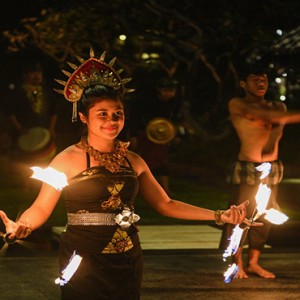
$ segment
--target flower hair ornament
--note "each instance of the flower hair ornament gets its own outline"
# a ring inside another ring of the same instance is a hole
[[[57,92],[64,95],[67,100],[73,103],[73,107],[72,122],[77,121],[77,103],[81,98],[83,93],[86,88],[97,84],[111,87],[119,91],[121,95],[134,91],[134,89],[129,89],[125,88],[125,84],[132,80],[128,78],[121,79],[120,75],[124,69],[116,70],[112,67],[116,61],[116,57],[112,59],[108,64],[104,62],[106,53],[105,50],[99,58],[95,58],[94,50],[90,48],[90,58],[86,60],[78,56],[75,56],[81,64],[78,66],[71,62],[67,62],[70,67],[74,70],[73,73],[63,70],[61,71],[70,78],[66,81],[55,79],[55,81],[64,86],[64,90],[54,89]]]

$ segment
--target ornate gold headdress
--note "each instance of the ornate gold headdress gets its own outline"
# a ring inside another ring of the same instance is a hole
[[[103,52],[99,59],[95,58],[95,54],[92,48],[90,51],[90,58],[86,60],[78,56],[75,56],[81,64],[78,66],[72,63],[68,62],[68,65],[74,70],[73,74],[63,69],[62,71],[65,75],[69,77],[68,81],[58,80],[60,79],[55,79],[55,81],[64,86],[64,90],[54,89],[57,92],[64,95],[64,96],[68,101],[73,102],[73,114],[72,121],[75,121],[77,118],[77,101],[80,100],[84,90],[87,87],[99,84],[109,86],[119,91],[121,95],[134,91],[133,89],[128,89],[123,86],[131,80],[131,78],[127,78],[121,79],[120,75],[123,71],[123,69],[117,70],[114,69],[113,66],[116,60],[116,57],[112,59],[109,63],[104,63],[106,52]]]

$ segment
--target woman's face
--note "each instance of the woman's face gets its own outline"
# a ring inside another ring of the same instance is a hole
[[[88,134],[107,139],[112,139],[116,138],[123,128],[125,119],[123,105],[121,101],[112,99],[102,99],[89,109],[87,117],[80,113],[79,113],[81,121],[86,124],[87,124]]]

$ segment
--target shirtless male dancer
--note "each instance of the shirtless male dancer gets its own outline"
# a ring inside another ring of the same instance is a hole
[[[261,182],[267,184],[271,191],[271,195],[267,208],[278,208],[277,199],[277,188],[283,176],[283,164],[278,158],[278,154],[279,142],[282,136],[285,124],[300,122],[300,112],[288,112],[284,103],[280,101],[268,101],[264,99],[266,93],[268,88],[268,78],[264,69],[259,67],[250,67],[240,79],[240,85],[244,92],[244,97],[235,97],[229,101],[229,109],[230,119],[240,141],[240,148],[238,156],[238,160],[234,162],[231,177],[232,193],[229,205],[241,203],[241,202],[247,200],[251,201],[247,208],[249,218],[256,206],[255,196]],[[259,259],[270,230],[271,224],[262,219],[264,226],[260,227],[251,227],[248,232],[247,237],[249,247],[248,252],[248,261],[246,267],[243,267],[242,252],[241,246],[232,260],[240,267],[236,278],[248,278],[247,273],[253,273],[264,278],[275,278],[275,274],[268,271],[259,265]],[[225,225],[223,231],[220,243],[220,248],[226,249],[230,237],[234,226],[229,226]],[[257,171],[256,167],[264,162],[270,162],[272,167],[269,176],[262,181],[260,178],[261,172]]]

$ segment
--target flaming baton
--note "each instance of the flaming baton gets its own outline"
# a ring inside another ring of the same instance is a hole
[[[46,183],[50,185],[59,191],[61,191],[64,187],[68,185],[67,178],[65,174],[54,169],[55,168],[48,167],[44,169],[43,169],[39,167],[30,167],[33,172],[31,178],[37,179]],[[3,240],[5,243],[1,249],[0,247],[0,256],[4,254],[5,254],[9,244],[12,244],[16,242],[20,244],[25,244],[25,245],[29,242],[19,240],[16,238],[9,238],[9,237],[11,233],[7,233],[5,234],[1,232],[0,231],[0,236],[3,236]]]
[[[265,219],[274,224],[283,224],[288,218],[286,215],[275,209],[266,210],[269,200],[271,192],[271,189],[265,184],[260,183],[257,193],[255,197],[256,205],[250,218],[246,223],[246,227],[242,228],[238,225],[235,226],[229,239],[229,244],[227,248],[223,254],[223,259],[225,262],[227,258],[232,255],[235,255],[239,247],[242,247],[246,238],[248,231],[252,225],[259,217],[263,216]],[[224,274],[224,282],[229,283],[235,278],[238,272],[238,267],[234,264],[229,266],[228,270]],[[271,170],[271,164],[266,162],[259,165],[256,169],[262,173],[259,179],[263,179],[268,176]]]
[[[223,255],[223,259],[226,260],[230,256],[236,254],[239,247],[244,241],[247,233],[253,222],[264,212],[266,207],[269,200],[271,190],[264,184],[260,183],[257,193],[255,197],[256,201],[256,206],[248,222],[246,227],[242,228],[238,224],[234,228],[231,236],[229,239],[229,244]],[[269,173],[271,169],[271,163],[264,163],[259,165],[256,169],[262,172],[260,179],[265,178]],[[255,216],[256,210],[257,212]]]
[[[70,280],[77,270],[83,258],[74,251],[71,257],[67,266],[66,267],[62,272],[61,276],[56,279],[55,278],[55,283],[61,285],[59,286],[63,286],[68,283],[69,279]]]
[[[31,167],[33,173],[31,178],[37,179],[46,183],[50,185],[59,191],[61,191],[64,187],[68,185],[67,178],[65,174],[54,169],[50,167],[43,169],[39,167]],[[78,268],[83,258],[74,252],[70,259],[69,263],[66,267],[62,272],[61,276],[55,280],[55,283],[62,286],[66,284],[72,277]],[[4,255],[9,245],[16,242],[25,246],[31,242],[22,241],[15,238],[13,239],[9,239],[10,233],[5,234],[0,232],[0,235],[3,235],[4,242],[5,242],[4,246],[0,250],[0,256]]]
[[[43,169],[39,167],[32,167],[33,173],[31,177],[42,181],[50,185],[59,191],[61,191],[64,187],[68,185],[67,178],[65,174],[54,169],[50,167]],[[62,286],[68,283],[79,267],[83,258],[74,251],[73,255],[71,257],[67,266],[62,272],[60,277],[55,280],[55,283]]]
[[[49,167],[43,169],[39,167],[30,167],[33,172],[31,178],[37,179],[42,181],[50,185],[59,191],[61,191],[64,187],[68,185],[67,178],[65,174],[54,169],[55,168]]]
[[[272,190],[266,186],[268,185],[260,183],[257,193],[255,197],[256,201],[256,207],[255,207],[251,216],[249,220],[250,221],[244,229],[243,232],[244,230],[241,240],[238,247],[242,247],[246,238],[248,232],[250,228],[254,221],[258,219],[261,215],[262,216],[265,211],[270,197],[271,191]]]

